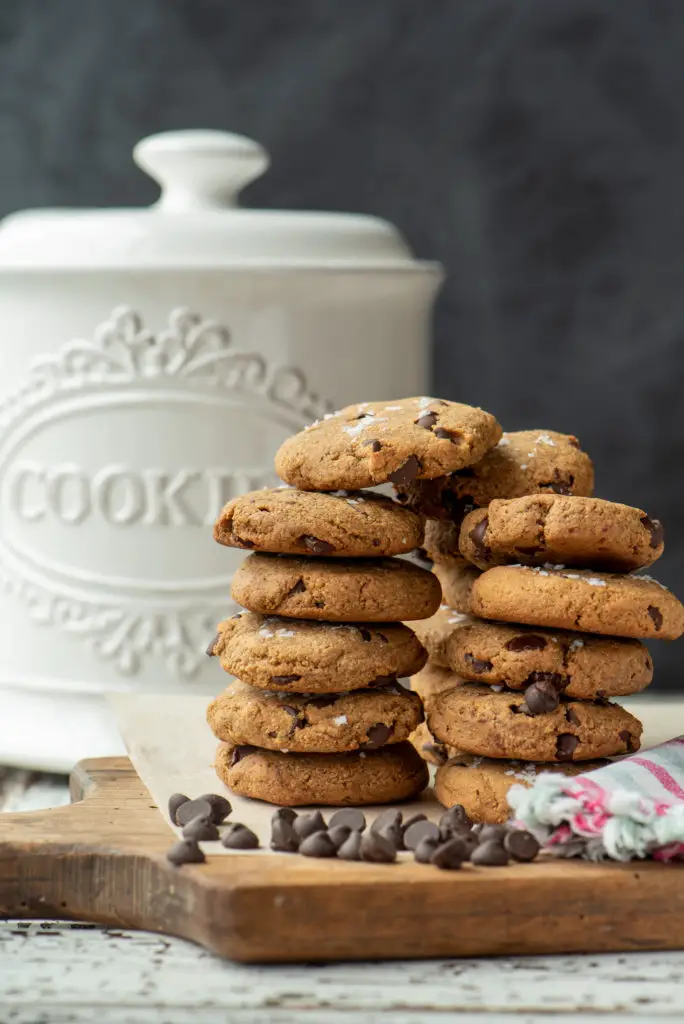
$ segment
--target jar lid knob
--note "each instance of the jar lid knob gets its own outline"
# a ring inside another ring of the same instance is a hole
[[[192,210],[228,208],[237,205],[237,195],[244,187],[263,173],[269,165],[269,156],[262,146],[252,140],[240,135],[214,130],[187,130],[159,133],[140,140],[134,148],[133,157],[137,165],[160,184],[162,192],[156,206],[163,211],[180,212]]]

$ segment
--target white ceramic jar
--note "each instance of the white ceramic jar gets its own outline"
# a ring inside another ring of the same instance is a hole
[[[0,761],[64,771],[78,758],[117,752],[120,746],[101,694],[117,688],[145,692],[216,692],[224,680],[204,651],[218,620],[234,610],[229,594],[231,575],[243,555],[214,544],[210,527],[225,500],[273,481],[273,454],[283,439],[326,411],[354,401],[423,393],[426,389],[432,304],[442,277],[438,264],[415,261],[395,228],[370,216],[238,209],[237,192],[267,169],[268,154],[250,139],[221,132],[188,131],[156,135],[139,142],[133,158],[161,184],[161,198],[151,209],[24,211],[0,224],[0,316],[2,363],[0,414]]]

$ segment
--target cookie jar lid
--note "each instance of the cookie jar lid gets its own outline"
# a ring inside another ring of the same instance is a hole
[[[237,204],[239,191],[269,168],[269,157],[262,146],[244,136],[211,130],[165,132],[142,139],[133,150],[134,161],[161,185],[160,199],[151,207],[118,209],[49,209],[20,211],[0,222],[0,269],[108,269],[310,267],[439,271],[438,265],[415,261],[405,240],[391,224],[374,216],[340,213],[241,209]]]

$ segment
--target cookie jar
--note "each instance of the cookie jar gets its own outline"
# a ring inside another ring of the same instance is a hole
[[[385,221],[364,215],[240,209],[236,202],[238,191],[268,168],[268,157],[261,145],[241,136],[210,130],[153,135],[137,144],[133,158],[162,187],[160,200],[148,209],[24,211],[10,216],[0,226],[0,313],[3,378],[0,393],[0,762],[64,771],[79,757],[116,753],[121,748],[102,695],[107,691],[214,693],[225,680],[203,652],[219,618],[231,613],[230,578],[243,555],[213,543],[210,524],[229,497],[273,481],[272,456],[283,438],[333,408],[364,398],[389,398],[426,391],[432,305],[442,277],[439,265],[415,260],[399,233]]]

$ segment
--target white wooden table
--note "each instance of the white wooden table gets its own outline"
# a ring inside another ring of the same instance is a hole
[[[548,1024],[552,1020],[572,1020],[573,1024],[608,1024],[684,1020],[684,953],[646,953],[623,955],[518,958],[259,967],[227,963],[186,942],[162,936],[60,922],[0,921],[0,1024],[189,1024],[309,1024],[370,1024],[391,1019],[392,1024],[423,1024],[470,1021],[476,1024]],[[66,786],[59,780],[0,770],[0,809],[42,806],[66,800]]]

